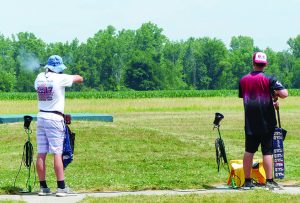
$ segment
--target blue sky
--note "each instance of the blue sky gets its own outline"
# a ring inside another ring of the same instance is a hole
[[[185,40],[190,37],[207,37],[221,39],[228,47],[231,37],[240,35],[252,37],[256,46],[262,49],[269,47],[276,51],[280,51],[288,49],[287,40],[295,37],[300,34],[300,0],[206,0],[108,0],[54,0],[50,1],[38,0],[0,0],[0,33],[7,37],[20,32],[32,32],[39,38],[47,42],[61,42],[70,41],[77,37],[82,43],[101,29],[105,29],[109,25],[114,26],[117,30],[126,29],[136,29],[140,27],[142,23],[151,21],[164,30],[164,34],[171,40]]]

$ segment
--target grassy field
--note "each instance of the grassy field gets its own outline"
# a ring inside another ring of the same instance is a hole
[[[211,193],[198,195],[194,194],[188,195],[180,195],[172,196],[174,195],[154,196],[134,196],[132,195],[116,197],[98,198],[87,197],[80,202],[83,203],[112,203],[110,202],[119,203],[127,202],[144,203],[158,202],[169,203],[180,203],[184,202],[195,203],[220,203],[218,202],[227,203],[237,202],[250,203],[265,203],[267,199],[268,203],[283,203],[300,202],[300,195],[289,195],[275,194],[271,192],[265,191],[253,190],[255,191],[249,191],[226,193]]]
[[[218,174],[215,158],[214,140],[217,136],[212,125],[215,112],[222,112],[225,117],[220,128],[226,147],[228,159],[242,159],[244,149],[243,116],[242,100],[235,97],[219,97],[199,98],[164,98],[128,99],[67,99],[65,112],[70,113],[88,112],[95,113],[108,113],[114,115],[114,122],[110,123],[100,122],[94,122],[74,121],[70,127],[76,134],[75,160],[66,170],[66,180],[68,185],[77,191],[99,191],[161,189],[180,189],[207,188],[220,184],[225,184],[227,177],[227,172],[223,168]],[[23,123],[0,124],[0,193],[8,193],[13,190],[12,186],[20,164],[23,146],[26,138],[23,128]],[[289,97],[288,99],[281,101],[281,118],[283,127],[289,132],[285,143],[286,179],[279,181],[285,184],[300,184],[300,172],[298,168],[300,164],[299,131],[300,110],[299,97]],[[0,114],[31,114],[37,112],[36,101],[6,101],[0,101],[1,107]],[[52,165],[52,158],[50,154],[48,158],[47,183],[55,191],[56,184]],[[25,183],[26,169],[23,168],[21,176],[17,183],[17,187],[24,187]],[[32,140],[35,149],[35,121],[31,126],[33,131]],[[257,152],[256,159],[262,156]]]

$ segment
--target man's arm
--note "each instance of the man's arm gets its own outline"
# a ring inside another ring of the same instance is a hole
[[[283,89],[281,90],[274,90],[275,95],[274,93],[275,97],[283,98],[281,99],[283,99],[287,97],[288,97],[288,90],[287,89]]]
[[[283,99],[287,97],[288,97],[288,91],[287,89],[284,89],[280,90],[274,90],[273,104],[276,110],[279,110],[279,106],[278,97]]]
[[[83,77],[79,75],[73,75],[73,83],[82,83],[83,81]]]
[[[270,78],[271,90],[273,90],[273,96],[275,100],[279,98],[278,97],[283,99],[287,97],[288,97],[288,90],[274,77],[272,77]]]
[[[238,97],[241,98],[243,98],[242,89],[241,85],[241,81],[240,79],[239,84]]]

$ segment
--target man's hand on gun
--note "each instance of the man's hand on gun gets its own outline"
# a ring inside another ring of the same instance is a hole
[[[276,110],[279,110],[278,94],[277,95],[276,91],[274,91],[273,98],[273,105]]]

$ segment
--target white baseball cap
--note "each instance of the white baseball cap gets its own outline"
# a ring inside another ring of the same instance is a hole
[[[267,57],[265,53],[261,52],[255,52],[253,55],[253,62],[263,64],[268,64],[267,59]]]

